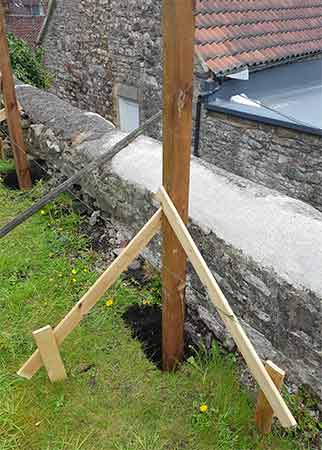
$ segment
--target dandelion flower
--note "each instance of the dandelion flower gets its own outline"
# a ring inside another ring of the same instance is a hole
[[[207,404],[204,404],[200,405],[199,409],[201,413],[206,413],[208,410],[208,406]]]
[[[88,269],[86,268],[84,268],[83,271],[84,273],[88,273]]]
[[[72,280],[73,283],[76,283],[77,281],[76,277],[75,279],[74,277]]]
[[[147,299],[143,301],[143,305],[150,305],[151,303],[151,301]]]
[[[76,275],[77,274],[77,270],[76,269],[72,269],[71,273],[74,275]]]
[[[106,302],[106,306],[109,307],[113,306],[114,302],[113,299],[108,299]]]
[[[46,214],[45,210],[42,210],[40,211],[41,215],[45,215]]]

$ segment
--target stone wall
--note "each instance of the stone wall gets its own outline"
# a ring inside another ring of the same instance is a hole
[[[212,113],[204,114],[201,132],[201,154],[202,158],[226,170],[269,187],[306,202],[322,211],[322,136],[307,133],[295,130],[248,120],[221,113]]]
[[[136,88],[140,102],[140,117],[143,121],[159,110],[161,102],[161,24],[161,0],[130,0],[123,2],[112,0],[56,0],[56,6],[42,44],[45,50],[47,64],[55,79],[52,91],[81,108],[85,108],[98,113],[109,120],[117,122],[117,105],[116,98],[119,88],[123,86]]]
[[[322,283],[320,273],[322,265],[322,214],[310,206],[215,167],[208,163],[193,159],[191,166],[190,230],[207,263],[262,358],[269,358],[288,371],[289,381],[309,386],[322,399],[321,369],[322,365]],[[74,173],[118,141],[124,135],[99,116],[80,111],[54,96],[26,86],[18,86],[17,97],[30,118],[29,140],[31,155],[44,161],[55,176],[61,178]],[[91,202],[106,216],[117,222],[125,237],[133,236],[157,208],[151,196],[161,184],[161,144],[151,138],[141,137],[115,157],[108,166],[99,168],[80,181],[78,195]],[[227,348],[233,348],[232,342],[195,275],[191,270],[187,292],[187,315],[186,330],[195,342],[204,339],[208,347],[215,337],[222,341]],[[160,241],[156,238],[144,254],[156,265],[160,263]]]

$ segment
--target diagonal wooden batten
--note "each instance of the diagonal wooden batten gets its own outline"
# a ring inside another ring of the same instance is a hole
[[[161,225],[162,209],[160,208],[128,245],[109,267],[98,279],[88,291],[54,329],[54,334],[58,347],[62,344],[66,337],[70,334],[83,318],[99,300],[110,286],[112,286],[120,275],[131,263],[147,245],[160,229]],[[39,350],[36,350],[33,354],[17,373],[20,376],[29,379],[41,368],[43,364]]]
[[[161,202],[163,211],[198,275],[201,281],[207,289],[211,300],[221,317],[231,335],[236,343],[248,366],[283,427],[287,428],[296,426],[296,422],[285,402],[266,370],[262,362],[234,313],[202,256],[192,238],[184,223],[177,212],[172,202],[163,186],[155,197]]]

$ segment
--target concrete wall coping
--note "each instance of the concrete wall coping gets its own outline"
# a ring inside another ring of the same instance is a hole
[[[295,286],[308,289],[322,296],[322,214],[309,205],[227,172],[203,161],[193,158],[191,163],[190,218],[203,229],[208,229],[224,240],[254,259],[263,266],[271,268],[284,279]],[[139,185],[153,192],[157,191],[161,183],[162,157],[162,144],[144,135],[115,157],[112,163],[113,170],[122,178],[133,184]]]

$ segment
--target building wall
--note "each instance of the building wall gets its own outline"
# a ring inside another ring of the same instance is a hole
[[[42,6],[44,10],[45,9],[47,1],[48,0],[7,0],[8,10],[9,10],[9,14],[14,15],[25,15],[29,16],[34,14],[34,12],[33,7]]]
[[[161,20],[161,0],[130,0],[123,2],[112,0],[57,0],[57,4],[43,42],[48,67],[55,76],[55,80],[52,90],[61,97],[67,99],[77,106],[89,109],[116,123],[118,119],[118,114],[116,98],[118,93],[132,88],[132,95],[139,100],[141,121],[149,117],[159,109],[161,100],[161,40],[160,36]]]
[[[322,136],[314,135],[299,131],[247,120],[224,114],[212,112],[204,115],[201,132],[201,154],[202,158],[222,168],[248,179],[277,190],[295,198],[305,201],[318,209],[322,211]]]

